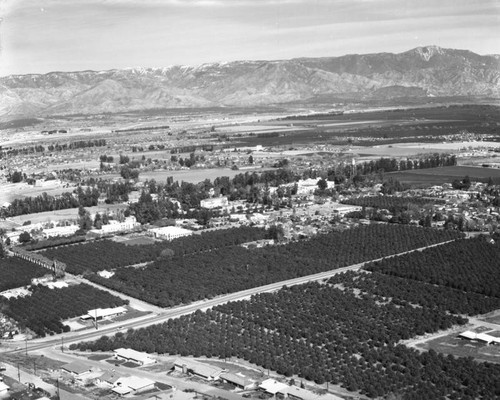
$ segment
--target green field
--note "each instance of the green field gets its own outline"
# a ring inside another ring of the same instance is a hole
[[[500,169],[460,166],[452,166],[448,167],[444,167],[424,169],[388,173],[385,176],[399,180],[400,182],[409,184],[413,186],[418,186],[422,187],[436,185],[440,185],[444,183],[450,183],[456,179],[461,179],[467,175],[469,176],[472,181],[487,182],[490,176],[495,184],[500,184]]]

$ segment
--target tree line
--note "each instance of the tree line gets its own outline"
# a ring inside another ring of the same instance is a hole
[[[29,147],[17,148],[10,149],[0,152],[0,159],[6,156],[10,156],[25,155],[37,153],[43,153],[46,151],[60,151],[77,149],[86,148],[99,147],[103,147],[107,144],[105,139],[92,139],[88,140],[83,140],[60,144],[58,143],[49,145],[46,149],[43,145],[38,145]]]

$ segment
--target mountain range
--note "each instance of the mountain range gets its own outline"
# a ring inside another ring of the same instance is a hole
[[[459,96],[500,97],[500,57],[496,55],[479,55],[467,50],[446,49],[435,46],[426,46],[395,54],[391,53],[355,54],[338,57],[306,58],[271,61],[240,61],[204,64],[197,66],[173,66],[161,68],[132,68],[101,71],[57,72],[42,74],[12,75],[0,78],[0,117],[26,117],[73,114],[88,114],[166,108],[229,106],[257,106],[299,102],[306,104],[319,98],[384,99],[438,96]]]

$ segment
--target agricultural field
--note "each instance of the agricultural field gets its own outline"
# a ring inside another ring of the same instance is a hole
[[[343,232],[334,232],[324,235],[319,235],[307,241],[296,242],[283,245],[250,250],[234,245],[216,248],[208,252],[187,252],[183,254],[176,250],[174,256],[158,259],[142,268],[117,268],[113,276],[108,279],[89,273],[88,278],[102,285],[159,306],[165,307],[210,298],[221,294],[230,293],[279,281],[335,269],[461,237],[460,233],[452,231],[440,231],[403,225],[369,225],[351,229]],[[140,252],[130,248],[123,251],[100,257],[103,261],[106,257],[114,262],[128,253]],[[84,260],[86,256],[73,253],[74,257]],[[62,260],[71,265],[65,258],[59,256],[57,260]],[[94,249],[89,253],[95,255],[99,252]]]
[[[500,365],[475,362],[468,358],[445,357],[433,351],[421,353],[398,343],[412,337],[466,324],[466,318],[448,313],[450,308],[465,301],[482,303],[482,297],[469,297],[461,291],[447,292],[451,299],[429,284],[423,285],[427,290],[406,292],[398,278],[387,276],[372,281],[372,275],[365,272],[351,272],[337,275],[323,283],[311,283],[282,289],[278,292],[255,295],[249,300],[228,303],[204,312],[199,311],[161,324],[128,332],[115,338],[103,337],[92,343],[84,342],[74,346],[80,350],[107,351],[121,347],[131,347],[140,351],[195,357],[241,358],[264,369],[269,369],[287,377],[294,376],[321,384],[339,385],[347,390],[371,397],[422,399],[494,398],[500,394],[498,384]],[[389,295],[383,295],[384,289],[396,287]],[[406,287],[412,287],[412,282],[407,280]],[[471,304],[472,309],[481,309]]]
[[[29,261],[15,257],[5,257],[0,259],[0,292],[11,289],[29,285],[32,278],[41,277],[51,272],[47,269],[42,267]]]
[[[0,303],[3,313],[16,321],[21,325],[30,329],[38,336],[44,337],[48,334],[66,332],[70,330],[69,326],[63,325],[61,321],[70,318],[76,317],[84,314],[89,310],[97,308],[110,308],[128,304],[128,302],[107,292],[86,284],[79,284],[57,289],[53,289],[40,285],[31,287],[31,295],[23,297],[7,299],[0,297]]]
[[[497,265],[500,258],[500,243],[488,243],[484,238],[478,237],[473,239],[464,239],[455,241],[439,247],[430,248],[417,253],[404,255],[397,258],[387,259],[365,265],[366,270],[417,281],[477,294],[500,298],[500,270]]]
[[[410,208],[413,206],[422,207],[431,204],[435,205],[438,204],[443,204],[446,202],[441,199],[431,199],[419,197],[407,197],[385,196],[366,196],[364,197],[352,198],[341,202],[344,204],[354,205],[364,207],[372,207],[380,209],[386,209],[393,213]]]
[[[250,135],[245,137],[241,134],[236,135],[233,140],[252,147],[258,144],[265,146],[288,146],[320,143],[337,145],[358,144],[365,146],[372,146],[376,144],[407,143],[417,142],[424,143],[437,143],[442,142],[444,137],[467,131],[498,139],[497,125],[500,121],[498,107],[483,105],[459,105],[459,106],[381,110],[363,113],[345,113],[341,115],[337,113],[283,118],[275,123],[277,128],[292,125],[297,130],[286,132],[276,131]],[[269,121],[264,124],[269,125]]]
[[[199,253],[239,244],[264,238],[266,234],[265,230],[260,228],[242,227],[226,230],[220,230],[208,232],[203,232],[199,235],[195,235],[175,239],[169,242],[161,241],[150,241],[149,244],[135,245],[133,240],[129,245],[126,241],[119,241],[107,239],[69,246],[44,250],[41,254],[50,259],[55,259],[66,263],[68,272],[75,274],[89,273],[103,270],[107,270],[150,262],[162,258],[171,258],[175,256],[181,257],[188,254]]]
[[[459,166],[447,166],[449,167],[444,167],[403,171],[387,173],[386,176],[394,178],[401,182],[414,186],[428,187],[434,185],[441,185],[444,183],[450,183],[456,179],[461,179],[466,176],[469,176],[472,181],[487,182],[491,176],[494,184],[500,184],[500,169],[487,168],[481,167]]]

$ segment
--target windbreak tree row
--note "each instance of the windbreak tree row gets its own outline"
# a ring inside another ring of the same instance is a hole
[[[363,197],[353,198],[342,201],[343,204],[354,205],[364,207],[371,207],[379,209],[385,209],[392,213],[405,211],[413,207],[433,206],[437,204],[443,204],[446,202],[441,199],[427,199],[420,197],[404,197],[382,196],[365,196]]]

